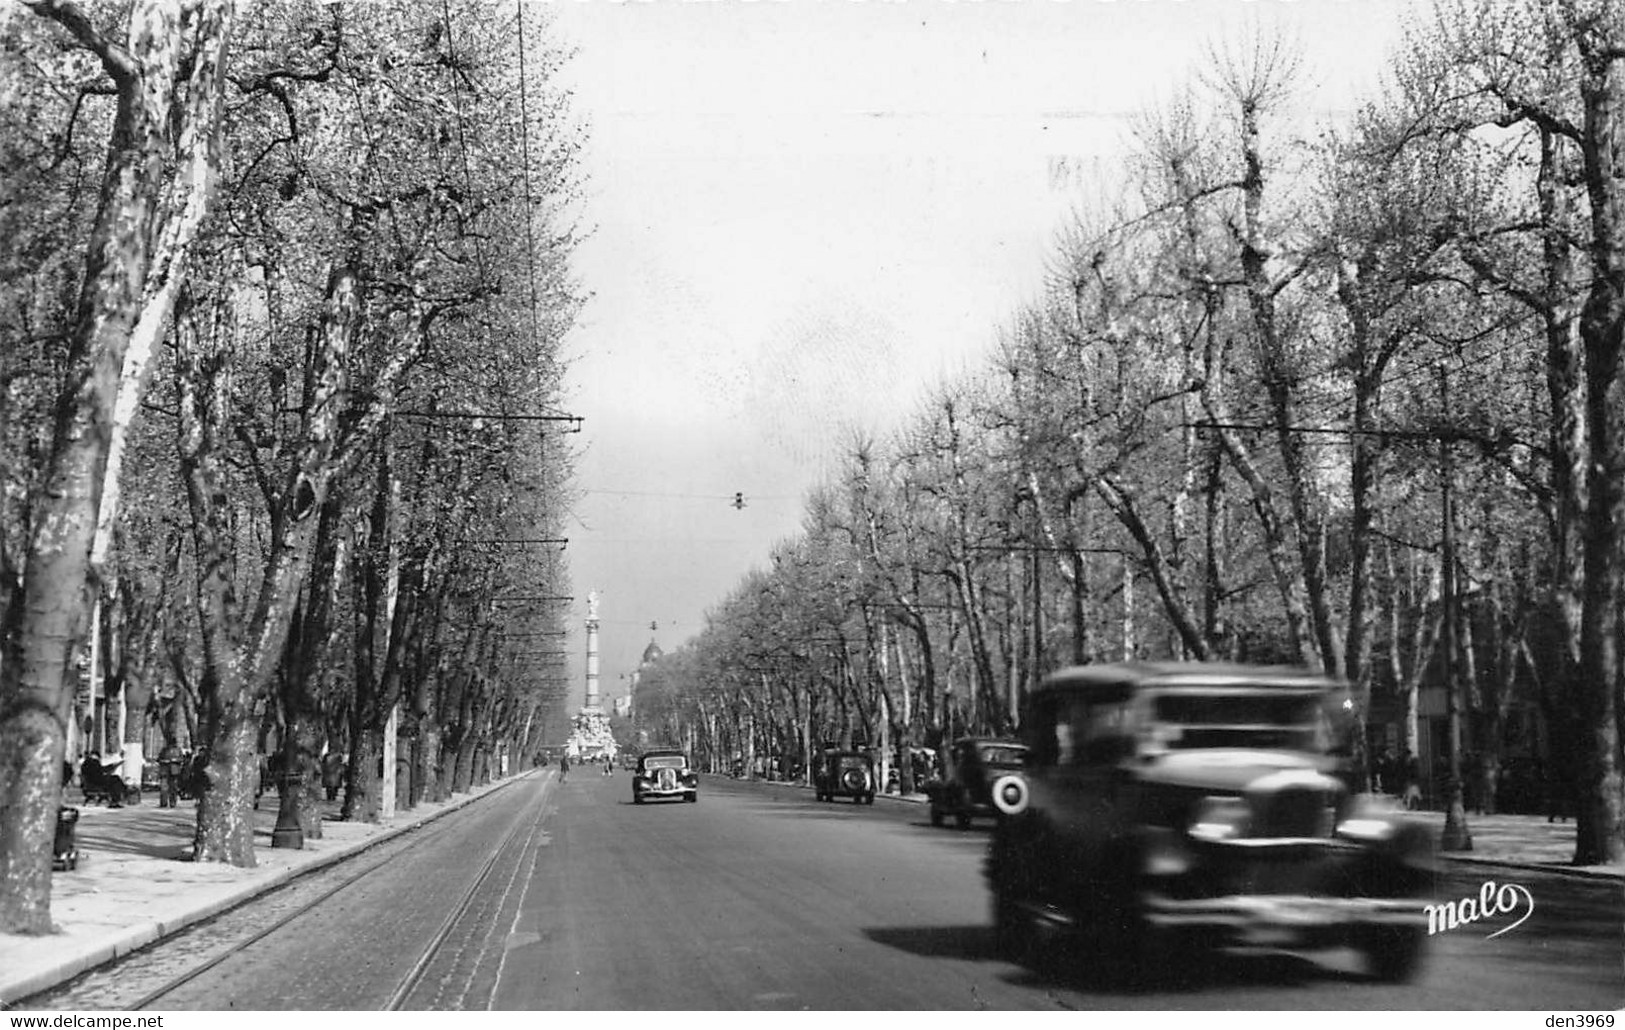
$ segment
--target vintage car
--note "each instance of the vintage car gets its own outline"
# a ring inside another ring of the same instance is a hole
[[[651,749],[640,756],[632,778],[633,803],[642,804],[647,799],[678,798],[691,803],[698,801],[698,776],[690,767],[685,753],[678,749]]]
[[[1397,981],[1409,978],[1420,962],[1426,935],[1425,898],[1434,881],[1430,834],[1386,799],[1351,793],[1344,778],[1352,732],[1347,687],[1301,670],[1200,663],[1133,663],[1071,668],[1050,676],[1030,695],[1021,724],[1027,750],[1022,774],[994,786],[994,799],[1007,816],[996,825],[987,864],[997,942],[1024,960],[1051,961],[1069,943],[1089,941],[1099,947],[1100,968],[1133,980],[1155,969],[1184,969],[1204,948],[1228,947],[1299,951],[1323,947],[1353,947],[1363,954],[1374,978]]]
[[[858,804],[874,804],[876,781],[871,757],[866,752],[847,750],[829,750],[818,755],[814,771],[815,795],[819,801],[832,801],[837,797],[850,797]]]
[[[941,826],[951,817],[960,829],[970,828],[975,817],[997,817],[1000,813],[992,794],[993,785],[1011,774],[1019,774],[1026,747],[1017,741],[989,738],[966,738],[955,742],[948,752],[948,771],[946,777],[925,784],[932,825]],[[1015,800],[1019,788],[1007,782],[1002,786]]]

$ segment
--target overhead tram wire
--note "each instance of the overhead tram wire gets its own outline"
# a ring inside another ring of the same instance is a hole
[[[517,15],[520,22],[521,46],[519,55],[521,71],[521,131],[524,169],[524,218],[526,227],[528,274],[531,298],[530,313],[533,341],[540,338],[535,287],[535,262],[534,237],[531,225],[531,191],[529,175],[528,110],[522,38],[522,10]],[[466,120],[461,100],[462,90],[458,80],[455,41],[448,0],[441,0],[442,17],[447,47],[447,54],[456,119],[458,148],[467,191],[472,192],[473,182],[467,147]],[[566,415],[496,415],[465,413],[442,413],[404,412],[400,414],[421,417],[477,417],[511,421],[555,421],[575,423],[575,428],[566,432],[579,432],[582,417]],[[473,240],[478,273],[483,280],[489,273],[489,265],[481,236],[477,233]],[[488,291],[482,298],[488,325],[496,325],[491,306],[491,296]]]
[[[409,417],[431,419],[489,419],[494,421],[541,422],[566,422],[575,424],[575,428],[565,431],[572,433],[580,432],[584,417],[575,415],[555,414],[481,412],[473,411],[452,411],[406,410],[394,413],[399,417]]]

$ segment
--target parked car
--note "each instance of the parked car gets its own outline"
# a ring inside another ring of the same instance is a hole
[[[960,829],[970,828],[975,817],[996,817],[1001,813],[994,796],[995,785],[1014,802],[1019,796],[1019,785],[1009,782],[1006,777],[1019,776],[1026,747],[1016,741],[992,738],[965,738],[955,742],[949,750],[947,778],[930,781],[926,786],[932,825],[941,826],[951,817]]]
[[[1042,946],[1052,932],[1095,942],[1105,965],[1133,978],[1151,969],[1180,969],[1207,947],[1232,946],[1296,950],[1350,945],[1363,953],[1375,978],[1403,981],[1417,969],[1427,934],[1423,895],[1434,882],[1430,835],[1388,799],[1352,794],[1342,778],[1349,697],[1345,685],[1299,670],[1198,663],[1133,663],[1071,668],[1048,677],[1031,695],[1021,720],[1026,762],[1011,814],[995,827],[987,866],[997,941],[1028,959],[1045,959]]]
[[[698,774],[690,767],[685,753],[677,749],[649,750],[640,755],[632,780],[633,801],[639,805],[648,799],[667,799],[678,798],[691,804],[698,801]]]
[[[865,752],[848,750],[830,750],[819,754],[814,772],[815,795],[819,801],[832,801],[837,797],[850,797],[858,804],[873,804],[876,791],[876,781],[871,757]]]

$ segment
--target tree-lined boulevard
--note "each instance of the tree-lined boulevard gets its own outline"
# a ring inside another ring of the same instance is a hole
[[[826,744],[868,748],[905,793],[959,735],[1018,733],[1024,697],[1045,673],[1070,664],[1165,658],[1295,664],[1346,679],[1352,777],[1446,812],[1445,849],[1468,851],[1472,815],[1500,807],[1570,818],[1576,866],[1625,863],[1625,8],[1612,0],[1441,0],[1418,7],[1378,89],[1351,111],[1317,124],[1302,106],[1308,70],[1287,38],[1236,31],[1136,118],[1111,178],[1079,184],[1075,215],[1057,227],[1046,289],[988,332],[987,360],[900,404],[886,432],[846,436],[794,533],[715,602],[697,633],[640,667],[621,744],[682,746],[702,772],[801,782]],[[341,819],[364,823],[529,768],[564,738],[575,695],[554,639],[574,627],[577,572],[567,565],[583,414],[569,410],[569,341],[593,290],[571,264],[593,212],[580,161],[591,141],[560,73],[570,59],[545,5],[444,0],[246,5],[229,0],[25,0],[0,12],[0,934],[49,935],[58,811],[106,757],[133,788],[165,751],[191,772],[192,861],[253,867],[255,800],[278,797],[277,847],[320,838],[324,789],[342,797]],[[820,809],[789,785],[720,781],[699,806],[632,810],[621,778],[582,776],[524,810],[542,826],[489,917],[515,920],[505,943],[470,943],[467,989],[501,1007],[1002,1007],[1168,1001],[1039,980],[982,951],[979,837],[929,834],[907,808]],[[1574,880],[1528,884],[1550,921],[1487,943],[1467,931],[1437,942],[1438,961],[1416,987],[1224,977],[1178,996],[1217,1007],[1617,1005],[1616,907]],[[412,859],[453,869],[446,841]],[[1614,966],[1589,961],[1597,942],[1614,945]]]

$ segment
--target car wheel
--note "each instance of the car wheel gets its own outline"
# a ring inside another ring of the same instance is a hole
[[[931,807],[930,816],[931,825],[935,827],[940,827],[944,825],[945,820],[945,816],[943,812],[935,807]]]
[[[1373,977],[1382,982],[1398,983],[1410,981],[1420,967],[1425,935],[1422,929],[1414,927],[1375,927],[1369,930],[1363,948]]]
[[[996,835],[989,852],[987,869],[989,885],[992,896],[994,945],[1000,955],[1019,964],[1031,964],[1035,958],[1035,930],[1028,915],[1020,904],[1021,894],[1018,886],[1024,882],[1021,846],[1002,831]]]
[[[1031,959],[1031,929],[1029,921],[1013,896],[1004,890],[996,889],[993,894],[993,921],[994,945],[998,954],[1013,961],[1025,963]]]
[[[1189,934],[1171,928],[1152,925],[1143,914],[1132,910],[1122,918],[1127,939],[1108,960],[1108,968],[1113,958],[1121,965],[1113,971],[1118,982],[1133,987],[1168,986],[1174,979],[1190,976],[1195,956]]]
[[[698,797],[696,792],[690,792],[685,796],[685,800],[690,803],[697,803]]]
[[[633,797],[634,803],[640,805],[644,803],[644,796],[640,793],[634,793]]]
[[[961,810],[955,812],[955,823],[957,828],[961,830],[967,830],[971,828],[972,820],[970,813]]]
[[[865,795],[865,804],[873,806],[875,799],[875,795],[872,791]]]

